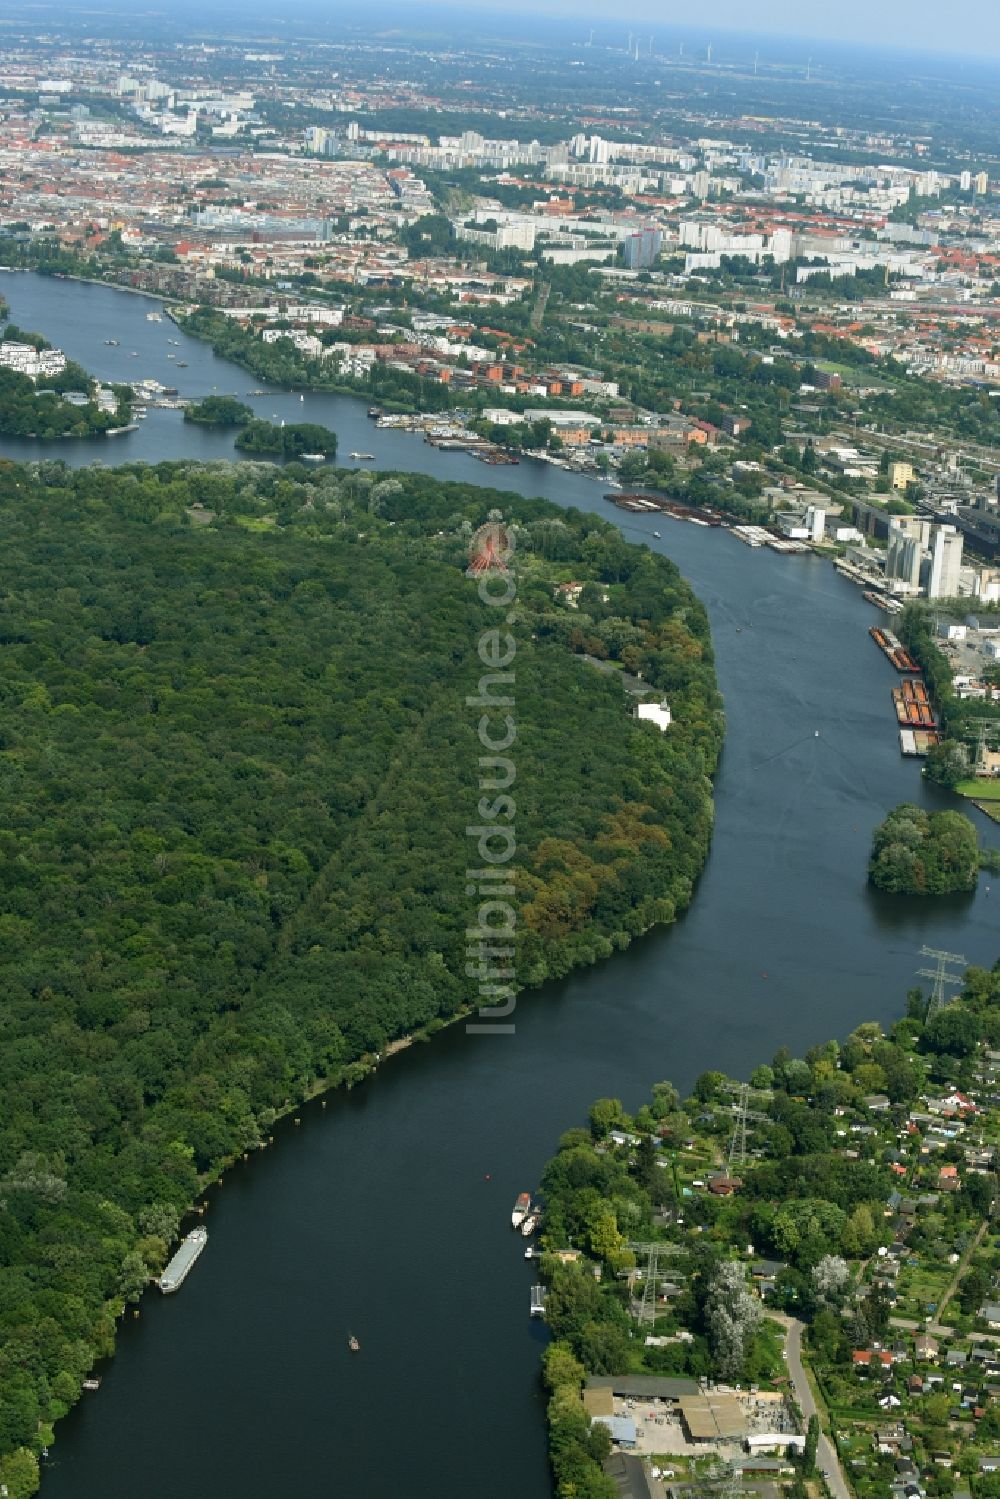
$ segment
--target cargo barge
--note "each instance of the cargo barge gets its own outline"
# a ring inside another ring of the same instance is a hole
[[[941,742],[941,734],[936,730],[928,730],[905,728],[899,730],[900,751],[903,756],[910,757],[925,757],[931,748]]]
[[[862,593],[865,600],[886,613],[899,614],[904,606],[897,600],[874,589],[867,589]]]
[[[604,499],[620,508],[636,513],[649,512],[663,513],[675,519],[715,528],[723,526],[723,517],[716,512],[702,507],[686,505],[663,496],[641,492],[618,491],[605,493]]]
[[[869,630],[870,635],[899,673],[918,673],[920,668],[893,632],[873,626]]]
[[[157,1282],[158,1287],[162,1293],[169,1294],[178,1290],[192,1269],[194,1264],[204,1249],[208,1238],[207,1230],[203,1228],[196,1228],[187,1235],[167,1265]]]
[[[892,696],[899,723],[907,728],[934,730],[938,726],[923,680],[907,680],[899,687],[892,689]]]

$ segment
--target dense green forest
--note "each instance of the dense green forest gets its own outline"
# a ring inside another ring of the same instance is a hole
[[[337,450],[337,436],[331,429],[316,423],[277,424],[255,418],[246,424],[235,440],[236,448],[249,454],[261,454],[297,457],[307,454],[335,455]]]
[[[711,783],[723,728],[705,612],[673,566],[590,515],[438,480],[246,463],[75,470],[48,461],[30,468],[0,463],[0,523],[8,581],[0,600],[0,764],[5,814],[0,840],[0,980],[6,998],[0,1068],[0,1477],[15,1498],[32,1490],[35,1458],[97,1357],[111,1352],[116,1318],[163,1262],[183,1212],[229,1159],[259,1143],[278,1112],[319,1086],[360,1080],[392,1037],[436,1026],[481,1001],[466,972],[468,829],[480,795],[478,712],[466,705],[484,670],[477,643],[496,620],[466,571],[471,534],[494,507],[503,507],[516,543],[516,774],[519,902],[518,983],[530,987],[608,954],[686,906],[707,852],[712,822]],[[600,672],[585,655],[628,663],[671,702],[674,721],[666,733],[630,717],[619,671]],[[576,610],[559,601],[558,582],[586,582]]]
[[[945,811],[930,814],[913,804],[901,804],[895,808],[876,830],[869,865],[869,879],[876,888],[891,894],[935,895],[973,891],[976,887],[979,870],[979,849],[975,827],[962,813]]]
[[[243,425],[253,419],[253,410],[244,403],[231,396],[209,395],[199,402],[186,407],[184,413],[184,421],[208,425],[233,426]]]

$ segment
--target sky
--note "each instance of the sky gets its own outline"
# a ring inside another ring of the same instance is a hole
[[[884,45],[978,56],[1000,57],[1000,4],[993,0],[879,0],[827,0],[821,6],[798,0],[698,0],[697,6],[672,0],[626,0],[614,5],[608,0],[509,0],[504,9],[600,20],[642,21],[659,32],[690,31],[693,25],[704,25],[707,40],[712,29],[819,38],[864,45]],[[468,18],[478,11],[496,12],[496,0],[444,0],[459,6]]]

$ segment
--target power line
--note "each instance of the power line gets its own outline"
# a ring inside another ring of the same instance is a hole
[[[950,967],[956,965],[967,966],[967,959],[963,956],[931,948],[925,945],[920,950],[920,955],[935,960],[935,966],[922,968],[917,971],[918,975],[933,980],[933,987],[927,1010],[926,1019],[930,1019],[949,1002],[946,992],[946,986],[961,987],[962,977],[948,972]]]
[[[735,1167],[745,1166],[747,1159],[747,1121],[768,1122],[765,1116],[749,1109],[750,1085],[744,1082],[736,1086],[737,1099],[733,1106],[734,1124],[727,1157],[727,1174],[731,1176]]]
[[[732,1176],[734,1167],[741,1167],[745,1165],[747,1156],[747,1111],[749,1100],[749,1084],[742,1084],[739,1089],[738,1100],[735,1109],[734,1126],[727,1159],[727,1173]]]
[[[642,1298],[637,1315],[637,1319],[640,1325],[651,1325],[655,1322],[660,1259],[680,1253],[681,1246],[660,1241],[646,1242],[629,1241],[627,1246],[636,1256],[644,1258],[646,1263],[643,1271]]]

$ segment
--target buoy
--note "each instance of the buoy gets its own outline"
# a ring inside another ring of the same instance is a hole
[[[762,978],[766,980],[768,978],[768,974],[764,971],[761,976]]]
[[[491,1181],[491,1176],[490,1174],[486,1174],[484,1179],[487,1181]]]

